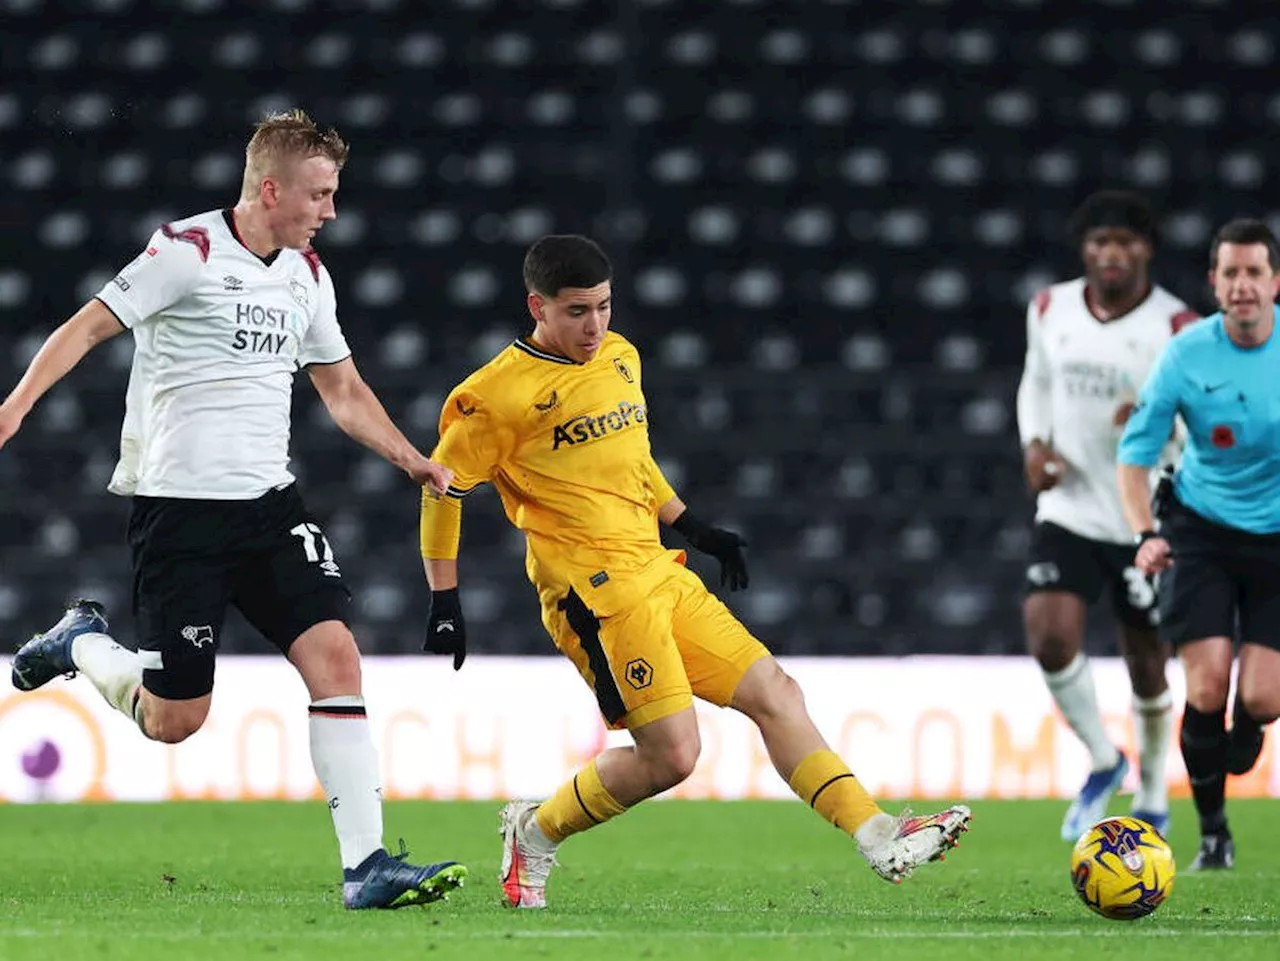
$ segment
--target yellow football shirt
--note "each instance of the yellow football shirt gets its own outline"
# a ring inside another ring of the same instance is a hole
[[[485,481],[494,484],[509,520],[527,536],[527,572],[545,602],[565,595],[570,587],[597,600],[597,609],[628,603],[626,584],[636,585],[642,573],[663,558],[683,555],[663,548],[658,535],[657,510],[676,495],[652,458],[638,351],[623,336],[610,331],[593,360],[583,364],[539,349],[527,340],[518,340],[452,390],[444,405],[439,426],[440,439],[432,457],[455,472],[448,497],[460,498]],[[422,533],[424,557],[451,557],[457,554],[433,545],[434,512],[449,508],[424,495]]]

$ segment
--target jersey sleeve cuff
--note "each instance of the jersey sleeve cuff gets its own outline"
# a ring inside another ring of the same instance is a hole
[[[1144,451],[1132,451],[1121,451],[1117,453],[1117,464],[1121,466],[1130,466],[1151,469],[1159,464],[1160,450],[1148,456]]]
[[[299,361],[299,366],[303,368],[311,366],[329,366],[340,363],[352,357],[353,353],[350,349],[346,349],[341,355],[332,358],[312,357],[304,358]]]
[[[122,303],[113,303],[108,297],[107,292],[103,291],[93,297],[106,308],[125,329],[132,329],[136,321],[135,313]]]

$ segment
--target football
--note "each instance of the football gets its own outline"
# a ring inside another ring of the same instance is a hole
[[[1071,853],[1071,877],[1076,893],[1088,908],[1112,920],[1134,920],[1150,914],[1167,898],[1172,889],[1176,871],[1173,854],[1168,844],[1149,824],[1131,817],[1113,817],[1100,822],[1080,837]]]

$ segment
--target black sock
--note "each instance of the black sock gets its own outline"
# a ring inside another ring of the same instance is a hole
[[[1238,695],[1234,702],[1233,715],[1232,736],[1246,743],[1253,740],[1272,719],[1258,719],[1252,716],[1245,708]]]
[[[1226,831],[1225,804],[1226,757],[1227,741],[1225,731],[1225,708],[1204,714],[1188,704],[1185,709],[1180,737],[1181,748],[1199,818],[1201,835],[1221,833]]]

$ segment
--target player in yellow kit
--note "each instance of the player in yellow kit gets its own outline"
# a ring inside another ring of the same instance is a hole
[[[684,565],[684,553],[662,547],[657,522],[671,525],[695,547],[718,558],[730,589],[748,585],[740,537],[697,520],[668,484],[651,455],[639,353],[623,336],[610,331],[612,266],[600,248],[586,237],[557,235],[542,238],[526,253],[524,275],[534,328],[461,383],[445,401],[434,459],[453,470],[453,484],[444,498],[423,494],[421,546],[433,600],[426,649],[452,655],[457,668],[465,655],[465,626],[457,592],[457,562],[462,498],[482,482],[495,485],[509,520],[527,536],[527,574],[538,591],[546,630],[593,690],[607,723],[629,730],[635,746],[605,750],[544,802],[511,802],[502,811],[504,850],[501,872],[505,896],[514,907],[544,908],[546,883],[558,844],[685,780],[701,751],[692,697],[740,710],[757,724],[775,767],[799,797],[852,838],[875,872],[897,882],[923,862],[941,858],[968,826],[970,811],[961,804],[925,818],[884,814],[815,728],[799,688],[762,645]]]

